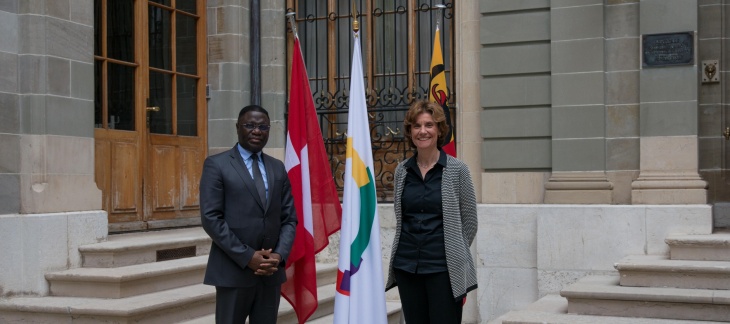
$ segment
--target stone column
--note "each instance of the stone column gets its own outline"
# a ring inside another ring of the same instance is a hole
[[[545,188],[545,203],[612,203],[612,184],[608,181],[605,170],[605,122],[604,81],[605,75],[604,52],[604,5],[602,0],[589,0],[576,4],[564,1],[551,1],[551,74],[552,168],[553,172]]]
[[[80,266],[81,261],[77,246],[103,240],[107,234],[107,216],[101,209],[102,196],[94,180],[94,40],[93,19],[93,1],[2,1],[0,5],[0,119],[0,233],[4,245],[0,252],[0,296],[26,294],[44,295],[48,292],[48,284],[44,277],[44,272]]]
[[[457,157],[470,166],[471,175],[475,189],[477,201],[481,202],[481,161],[481,140],[480,131],[481,127],[480,118],[481,111],[480,106],[480,70],[473,67],[479,66],[479,56],[481,49],[479,38],[479,21],[480,17],[479,6],[479,1],[473,0],[466,0],[455,5],[457,22],[456,31],[456,73],[457,77],[456,84],[456,89],[460,89],[460,93],[471,94],[460,96],[456,111]]]
[[[694,47],[694,64],[686,65],[642,68],[640,75],[640,169],[639,178],[632,183],[632,204],[702,204],[707,202],[706,182],[701,179],[698,173],[698,129],[697,125],[698,107],[698,56]],[[698,4],[696,0],[646,0],[640,2],[640,31],[641,35],[682,32],[693,32],[695,39],[698,26]]]

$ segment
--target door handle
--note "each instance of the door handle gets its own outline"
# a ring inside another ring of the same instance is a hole
[[[157,106],[153,106],[151,107],[146,107],[147,112],[159,112],[160,110],[161,109]]]
[[[725,139],[726,140],[730,140],[730,127],[726,127],[722,134],[723,134],[723,135]]]

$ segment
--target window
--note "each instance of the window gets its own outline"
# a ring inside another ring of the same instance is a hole
[[[198,136],[198,104],[200,72],[198,57],[202,47],[198,12],[204,2],[200,0],[95,0],[95,76],[96,80],[95,109],[95,124],[97,128],[134,131],[140,129],[139,118],[143,119],[151,133],[190,136]],[[144,89],[149,89],[149,94],[143,97]]]

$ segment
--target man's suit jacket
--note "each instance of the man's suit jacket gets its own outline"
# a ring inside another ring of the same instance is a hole
[[[204,279],[205,284],[226,287],[250,287],[261,281],[268,285],[277,285],[286,281],[285,263],[293,244],[297,221],[291,189],[286,170],[282,162],[262,152],[261,157],[265,167],[268,186],[267,206],[263,205],[257,193],[253,180],[246,167],[236,145],[231,150],[210,156],[205,161],[200,183],[200,201],[202,226],[213,240]],[[271,276],[258,276],[247,266],[255,251],[271,248],[274,253],[280,254],[282,259],[278,270]]]

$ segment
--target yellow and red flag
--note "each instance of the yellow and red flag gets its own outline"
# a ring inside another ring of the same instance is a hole
[[[446,141],[441,148],[445,151],[444,152],[452,156],[456,157],[456,153],[454,135],[454,130],[447,101],[449,92],[446,82],[445,70],[443,60],[440,38],[439,28],[437,25],[435,34],[430,71],[429,101],[439,103],[442,107],[445,113],[446,121],[449,126],[448,134],[446,134]]]

